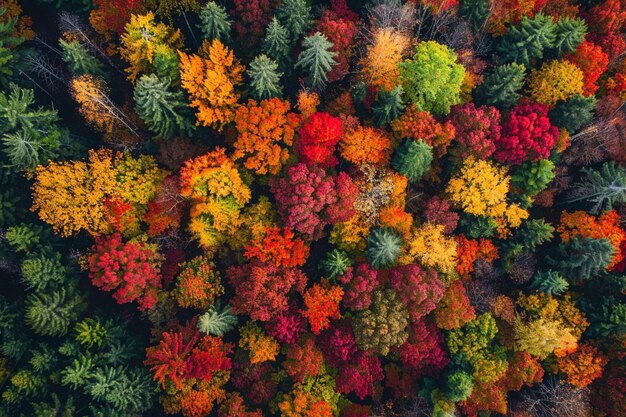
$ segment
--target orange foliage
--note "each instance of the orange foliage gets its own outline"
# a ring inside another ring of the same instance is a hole
[[[356,165],[371,164],[380,164],[387,163],[391,149],[391,141],[386,137],[382,131],[371,127],[362,127],[360,126],[355,129],[346,133],[341,139],[339,144],[339,148],[341,156],[348,161]]]
[[[10,36],[4,41],[9,48],[12,48],[16,46],[14,42],[12,42],[11,38],[22,38],[26,41],[33,40],[35,37],[35,33],[32,29],[32,19],[28,16],[22,16],[22,9],[19,3],[15,0],[4,0],[0,3],[0,7],[5,7],[6,10],[0,19],[0,23],[4,24],[4,23],[15,19],[16,23]]]
[[[242,84],[245,67],[238,62],[232,51],[215,38],[208,49],[208,60],[196,55],[189,55],[179,50],[181,86],[189,93],[191,100],[190,106],[197,109],[197,124],[204,126],[213,126],[220,130],[234,118],[239,97],[234,88]]]
[[[340,319],[339,305],[344,293],[342,287],[327,284],[324,280],[321,284],[314,284],[314,287],[308,289],[304,295],[304,304],[306,308],[302,313],[304,317],[308,319],[312,332],[317,335],[323,330],[330,326],[330,319]]]
[[[381,209],[379,217],[379,220],[381,227],[391,228],[397,231],[402,236],[406,238],[410,235],[413,222],[413,216],[409,213],[405,212],[404,208],[392,206]]]
[[[276,356],[279,352],[280,346],[278,342],[272,337],[265,334],[259,326],[253,323],[249,323],[240,329],[240,335],[239,346],[249,352],[250,363],[253,364],[275,360]]]
[[[270,174],[277,175],[289,157],[289,148],[293,143],[294,133],[299,124],[299,115],[289,112],[290,106],[289,101],[284,101],[277,98],[267,100],[263,100],[260,104],[253,100],[249,100],[247,105],[239,107],[236,112],[234,118],[238,134],[233,155],[234,160],[244,159],[244,166],[260,175]]]
[[[333,414],[331,406],[325,402],[316,398],[313,394],[297,389],[290,395],[285,395],[282,401],[278,405],[278,407],[281,412],[281,417],[333,417]]]
[[[608,363],[608,359],[595,347],[585,344],[580,344],[575,352],[563,357],[556,358],[556,364],[559,370],[566,375],[569,383],[576,387],[583,388],[590,384],[594,380],[602,376],[604,366]]]
[[[474,264],[478,259],[482,259],[488,262],[492,262],[499,258],[497,248],[489,239],[482,239],[478,240],[468,239],[463,235],[456,236],[457,246],[457,252],[458,262],[456,269],[459,274],[464,277],[468,277],[474,270]]]
[[[303,90],[299,92],[297,99],[297,107],[300,112],[302,119],[305,120],[313,114],[317,112],[317,107],[319,106],[320,102],[319,96],[313,92],[310,93]]]
[[[423,141],[434,148],[434,157],[440,157],[446,153],[447,148],[453,139],[456,133],[455,129],[451,122],[447,121],[442,124],[438,123],[430,113],[416,110],[412,105],[405,112],[402,116],[391,123],[392,130],[396,132],[403,138],[410,138]]]
[[[587,237],[596,239],[605,238],[609,240],[615,249],[615,255],[606,270],[610,270],[624,259],[620,249],[623,241],[626,239],[626,232],[619,226],[620,220],[619,214],[614,211],[605,212],[597,218],[583,211],[577,211],[572,213],[563,212],[561,216],[561,221],[557,229],[563,241],[567,242],[576,236]]]
[[[295,267],[304,265],[309,254],[309,248],[302,239],[296,238],[294,233],[290,229],[286,228],[281,232],[281,228],[277,227],[267,227],[264,236],[255,236],[250,245],[245,247],[245,255],[247,259],[257,258],[263,262],[269,262],[274,264],[279,267]]]

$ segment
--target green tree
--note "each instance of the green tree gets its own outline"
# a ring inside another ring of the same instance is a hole
[[[291,60],[290,56],[291,52],[291,45],[289,33],[285,27],[281,25],[278,19],[275,16],[269,23],[265,37],[262,43],[262,51],[280,65],[283,70],[286,70]]]
[[[552,123],[558,127],[567,129],[570,134],[576,133],[584,126],[590,123],[594,115],[597,99],[593,96],[586,97],[581,95],[576,95],[565,101],[561,101],[556,104],[555,108],[549,112],[549,117]]]
[[[556,27],[552,17],[538,13],[532,19],[527,16],[523,16],[519,25],[509,27],[506,34],[501,37],[496,47],[497,52],[503,62],[515,62],[529,67],[532,61],[543,58],[545,53],[550,49],[554,48],[557,40]]]
[[[551,270],[546,271],[538,271],[533,278],[531,284],[531,288],[545,293],[549,295],[561,295],[565,293],[569,287],[569,282],[558,272]]]
[[[279,66],[276,62],[265,55],[259,55],[251,62],[247,73],[250,78],[250,83],[252,90],[252,95],[256,100],[260,100],[275,97],[282,97],[282,91],[281,78],[283,74],[277,71]]]
[[[587,237],[583,238],[577,236],[571,240],[560,244],[554,256],[549,256],[547,259],[548,263],[569,280],[576,282],[582,280],[588,280],[600,274],[604,273],[606,268],[611,262],[615,254],[615,248],[607,238],[595,239]]]
[[[398,65],[400,76],[400,82],[405,92],[405,98],[420,111],[426,111],[439,115],[445,115],[449,113],[451,106],[460,103],[461,85],[465,76],[465,68],[456,62],[456,54],[445,46],[434,41],[419,42],[415,48],[415,54],[411,60],[406,60]]]
[[[546,188],[555,177],[554,170],[554,164],[549,159],[543,159],[535,162],[525,162],[520,166],[514,169],[511,176],[511,183],[521,195],[533,197]]]
[[[218,39],[224,43],[230,42],[231,38],[231,22],[224,7],[217,4],[213,1],[209,1],[201,10],[199,16],[202,23],[199,27],[202,31],[204,39],[211,41],[214,39]]]
[[[407,139],[399,146],[395,153],[391,163],[392,167],[397,171],[408,178],[411,183],[415,183],[421,179],[429,170],[433,159],[432,147],[420,140]]]
[[[313,25],[313,17],[311,7],[307,1],[308,0],[283,0],[276,12],[276,16],[289,32],[291,43],[296,43],[299,37],[307,33]]]
[[[368,260],[373,267],[377,269],[384,269],[393,266],[395,263],[402,250],[403,244],[402,238],[394,231],[388,229],[376,228],[370,232],[367,243],[366,255]]]
[[[56,156],[64,136],[67,136],[67,131],[59,128],[57,124],[60,120],[56,110],[39,108],[32,108],[35,100],[33,90],[21,88],[11,83],[9,94],[0,91],[0,131],[5,153],[12,164],[21,169],[33,169],[38,165]]]
[[[101,62],[91,54],[87,48],[78,41],[74,40],[68,42],[60,38],[59,43],[61,47],[63,60],[65,61],[72,75],[77,76],[85,74],[96,75],[102,75],[104,74]]]
[[[526,69],[524,65],[512,63],[511,64],[503,65],[497,67],[494,72],[486,76],[483,83],[474,90],[473,94],[475,99],[479,104],[493,106],[503,109],[508,109],[514,106],[518,101],[520,97],[520,91],[524,85],[525,73]]]
[[[581,170],[584,176],[579,182],[575,184],[567,194],[567,202],[587,201],[593,204],[591,211],[594,215],[603,210],[611,210],[614,204],[626,202],[626,170],[611,161],[603,164],[599,169],[585,168]]]
[[[572,18],[565,16],[556,21],[555,31],[556,38],[554,46],[560,56],[568,52],[573,52],[584,40],[587,30],[587,24],[582,18]]]
[[[325,259],[321,261],[319,265],[319,269],[323,272],[325,277],[332,279],[336,277],[345,273],[352,265],[352,261],[347,253],[339,249],[334,249],[326,253]]]
[[[491,12],[490,4],[489,0],[461,0],[458,11],[459,15],[469,23],[474,33],[477,33],[484,25]]]
[[[232,330],[236,327],[238,320],[236,316],[232,313],[230,305],[226,305],[222,308],[218,300],[218,302],[214,306],[208,309],[208,311],[200,316],[198,322],[198,328],[200,332],[220,337]]]
[[[446,379],[446,397],[449,401],[456,402],[466,400],[470,396],[474,386],[473,379],[471,375],[463,371],[457,371],[448,375]]]
[[[27,297],[25,311],[25,318],[27,323],[35,333],[46,336],[61,336],[67,333],[73,321],[77,319],[82,302],[81,297],[71,290],[62,288],[48,293],[31,294]]]
[[[313,35],[309,36],[303,41],[302,50],[296,63],[296,67],[302,67],[302,69],[309,73],[311,84],[314,89],[319,89],[324,86],[328,79],[327,75],[336,63],[334,57],[338,54],[330,50],[334,46],[321,32],[317,32]]]
[[[374,121],[377,127],[381,127],[400,117],[405,107],[402,97],[403,93],[403,90],[401,86],[397,86],[389,92],[383,89],[379,91],[376,101],[372,109],[372,112],[374,117]]]
[[[59,253],[55,252],[52,256],[48,256],[40,254],[26,258],[22,263],[20,268],[23,282],[25,283],[28,289],[32,289],[38,291],[42,291],[51,288],[56,288],[66,281],[66,269],[60,262],[61,257]]]
[[[171,82],[168,78],[162,79],[154,74],[141,76],[134,89],[135,108],[138,114],[146,124],[150,130],[158,136],[166,139],[171,137],[177,132],[183,135],[190,135],[196,127],[187,116],[189,109],[184,100],[183,94],[180,90],[170,91]]]

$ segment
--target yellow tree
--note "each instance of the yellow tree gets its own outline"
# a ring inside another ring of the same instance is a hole
[[[142,15],[132,15],[130,21],[125,27],[125,31],[121,37],[120,56],[131,66],[125,70],[129,73],[129,78],[133,83],[141,73],[148,73],[155,72],[161,76],[176,77],[178,70],[178,62],[176,50],[183,46],[182,36],[179,30],[174,30],[170,27],[162,23],[156,23],[152,11]]]
[[[553,107],[558,101],[565,100],[573,96],[582,94],[584,85],[584,74],[576,65],[568,61],[563,61],[553,60],[542,65],[540,69],[533,70],[529,76],[528,83],[531,97],[539,103]]]
[[[403,54],[408,48],[410,43],[408,37],[390,28],[381,28],[376,30],[365,55],[361,61],[362,72],[361,77],[371,85],[385,90],[390,91],[398,84],[399,74],[398,64],[402,61]]]
[[[450,237],[446,237],[443,233],[445,226],[438,224],[426,223],[420,227],[414,229],[408,242],[407,250],[407,254],[401,257],[400,262],[406,264],[412,263],[415,261],[428,268],[433,268],[444,273],[449,273],[453,272],[457,264],[457,244],[454,238]]]
[[[238,104],[239,95],[234,88],[242,84],[245,67],[235,58],[233,52],[223,45],[219,40],[215,39],[208,48],[208,60],[197,55],[189,55],[179,50],[180,64],[180,75],[182,87],[188,92],[191,99],[190,106],[197,109],[197,125],[212,126],[220,130],[228,123],[233,121]],[[203,44],[203,50],[207,48]]]

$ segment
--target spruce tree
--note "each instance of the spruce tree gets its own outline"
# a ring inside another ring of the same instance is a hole
[[[593,204],[590,210],[594,215],[603,210],[612,210],[614,203],[626,203],[626,170],[611,161],[603,164],[599,169],[585,168],[581,170],[584,176],[580,182],[576,183],[568,193],[566,201],[571,202],[586,201]]]
[[[569,287],[569,283],[560,273],[550,270],[546,271],[538,271],[535,275],[531,283],[531,288],[545,293],[549,295],[561,295],[565,293]]]
[[[331,50],[333,44],[327,40],[326,36],[317,31],[315,34],[307,37],[302,44],[303,49],[299,56],[296,67],[300,67],[308,73],[310,78],[311,84],[314,89],[321,89],[327,81],[327,75],[336,63],[334,58],[337,54]]]
[[[78,41],[74,40],[68,42],[62,39],[58,41],[62,50],[62,56],[73,76],[77,76],[85,74],[96,75],[103,75],[103,70],[102,65],[100,61],[92,55],[86,47]]]
[[[593,96],[586,97],[581,95],[576,95],[565,101],[558,102],[555,107],[549,113],[550,121],[559,128],[565,128],[571,134],[578,132],[581,128],[590,123],[593,117],[595,109],[598,100]]]
[[[547,16],[540,13],[531,18],[523,16],[519,25],[510,27],[507,32],[500,40],[497,45],[497,51],[500,57],[503,62],[514,62],[530,67],[531,61],[543,58],[546,51],[555,47],[557,38],[556,33],[556,26],[551,16]]]
[[[405,107],[402,97],[403,91],[402,86],[398,86],[388,92],[384,90],[379,91],[377,99],[372,109],[375,123],[377,127],[381,127],[400,117]]]
[[[298,39],[309,31],[313,25],[313,17],[311,7],[306,0],[283,0],[276,13],[278,18],[288,31],[290,36],[291,44],[295,43]]]
[[[336,276],[344,274],[352,265],[352,261],[349,255],[345,252],[341,250],[337,249],[333,249],[327,253],[325,259],[321,261],[319,265],[319,269],[324,272],[324,276],[330,279],[334,279]]]
[[[262,49],[264,53],[278,63],[284,71],[288,66],[291,60],[290,56],[291,50],[291,44],[288,30],[274,17],[269,23],[265,37],[262,43]]]
[[[403,243],[402,239],[395,231],[388,229],[376,228],[371,231],[367,243],[366,256],[373,268],[380,269],[388,268],[394,265],[402,250]]]
[[[578,46],[583,42],[587,31],[587,24],[582,18],[572,18],[564,16],[559,19],[556,23],[555,32],[556,36],[555,47],[559,55],[563,55],[565,53],[575,51]]]
[[[487,105],[496,107],[500,109],[508,109],[514,106],[518,101],[520,97],[520,91],[523,87],[525,75],[525,66],[514,63],[497,67],[494,72],[486,76],[483,83],[474,90],[474,96],[477,103],[483,105]]]
[[[29,257],[23,261],[20,267],[23,281],[29,289],[33,289],[37,291],[41,291],[50,288],[58,287],[66,281],[66,268],[60,263],[60,253],[54,253],[53,255],[47,256],[40,254]]]
[[[605,238],[595,239],[587,237],[583,238],[576,236],[572,240],[560,244],[555,255],[547,258],[549,264],[556,270],[571,281],[577,282],[581,280],[588,280],[600,274],[605,272],[605,268],[610,264],[615,254],[615,249],[609,240]]]
[[[171,81],[168,79],[162,79],[154,74],[141,76],[135,87],[134,96],[136,105],[135,108],[138,114],[146,124],[150,130],[158,136],[166,139],[169,138],[177,132],[181,134],[189,134],[193,131],[195,127],[185,114],[188,110],[188,107],[184,100],[182,92],[170,90]]]
[[[35,293],[31,294],[27,297],[25,311],[25,318],[27,323],[36,334],[47,336],[61,336],[67,333],[73,321],[77,319],[82,301],[80,297],[73,291],[62,287],[61,289],[45,293]]]
[[[231,39],[230,33],[231,29],[231,22],[224,7],[217,4],[213,1],[209,1],[201,10],[199,16],[202,22],[200,26],[199,26],[203,34],[203,38],[209,41],[216,39],[220,40],[223,43],[228,43]]]
[[[198,328],[200,332],[220,337],[230,331],[236,326],[238,321],[237,317],[232,313],[230,305],[225,305],[222,309],[219,302],[219,300],[215,306],[211,307],[208,311],[199,317],[198,324]]]
[[[409,179],[410,183],[415,183],[421,179],[429,170],[433,159],[432,147],[420,140],[407,139],[397,149],[392,160],[391,165],[394,169]]]
[[[468,22],[474,33],[478,32],[482,28],[490,14],[491,13],[489,0],[461,0],[458,11],[459,15]]]
[[[282,91],[281,78],[283,74],[277,71],[279,66],[276,62],[265,55],[259,55],[251,62],[247,73],[250,78],[250,83],[252,90],[252,95],[256,100],[260,100],[275,97],[282,97]]]

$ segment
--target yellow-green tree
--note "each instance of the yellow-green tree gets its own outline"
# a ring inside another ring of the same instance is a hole
[[[539,103],[553,107],[559,101],[564,101],[573,96],[582,94],[584,86],[584,74],[576,65],[568,61],[562,61],[554,60],[545,63],[538,69],[533,70],[528,78],[529,91],[532,98]]]

